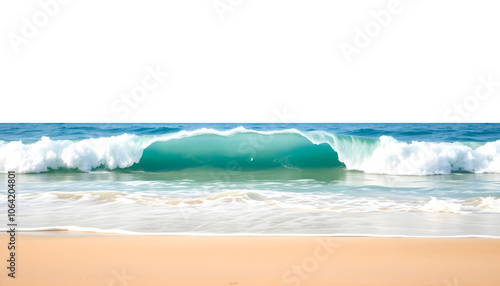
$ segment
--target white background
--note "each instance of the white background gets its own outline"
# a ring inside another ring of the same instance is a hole
[[[290,120],[298,122],[445,122],[444,113],[456,104],[463,104],[464,99],[474,97],[475,88],[480,84],[477,76],[491,76],[500,82],[500,1],[450,1],[400,0],[400,13],[392,14],[388,24],[348,63],[339,45],[343,42],[353,45],[357,27],[363,30],[374,17],[371,13],[387,9],[390,1],[361,1],[227,0],[179,1],[69,0],[67,4],[60,4],[44,26],[16,48],[12,43],[13,33],[21,37],[25,18],[33,23],[34,16],[44,11],[39,4],[50,0],[30,1],[0,1],[0,89],[1,101],[0,122],[98,122],[103,121],[126,122],[270,122],[279,112],[290,113]],[[158,66],[170,73],[167,78],[124,114],[112,109],[112,105],[125,107],[120,98],[140,85],[147,73],[146,68]],[[478,101],[461,120],[476,122],[500,121],[500,86],[489,98]],[[233,5],[221,17],[213,6]]]

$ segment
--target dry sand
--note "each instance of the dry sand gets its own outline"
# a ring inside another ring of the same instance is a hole
[[[112,285],[121,286],[148,285],[345,285],[437,285],[449,286],[500,285],[500,239],[464,238],[387,238],[365,237],[218,237],[196,236],[149,236],[86,234],[56,232],[32,234],[17,233],[16,278],[7,277],[7,236],[2,233],[0,248],[3,264],[0,285]]]

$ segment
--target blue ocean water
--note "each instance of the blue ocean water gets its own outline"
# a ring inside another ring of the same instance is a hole
[[[276,123],[270,124],[252,123],[117,123],[14,123],[12,124],[0,124],[0,140],[9,141],[21,140],[27,142],[34,142],[45,136],[55,140],[83,140],[81,139],[115,136],[126,133],[140,135],[161,135],[167,133],[183,131],[192,131],[204,128],[219,130],[230,130],[241,126],[248,130],[265,131],[296,129],[303,131],[324,131],[334,134],[340,134],[372,138],[378,138],[383,135],[391,136],[399,140],[409,142],[414,141],[447,142],[486,142],[500,140],[500,124],[494,123],[464,123],[460,124],[450,123],[320,123]]]
[[[0,124],[0,172],[16,171],[20,229],[61,229],[148,233],[226,234],[357,235],[422,236],[500,236],[500,124],[394,124],[390,123],[334,124],[267,124],[255,123],[233,124]],[[7,199],[5,192],[0,199]]]

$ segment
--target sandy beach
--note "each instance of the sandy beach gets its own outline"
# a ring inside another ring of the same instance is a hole
[[[448,285],[497,285],[500,281],[500,240],[483,238],[393,238],[371,237],[250,237],[113,235],[69,232],[43,232],[27,234],[21,233],[17,235],[16,271],[14,280],[8,276],[4,266],[0,285],[225,285]],[[8,257],[7,247],[1,247],[2,258]],[[1,244],[5,246],[7,237],[4,233],[1,237]]]

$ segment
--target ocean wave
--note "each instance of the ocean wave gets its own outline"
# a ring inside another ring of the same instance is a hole
[[[58,172],[72,170],[85,172],[122,169],[134,171],[154,172],[206,166],[239,171],[274,168],[284,168],[298,170],[308,168],[336,168],[340,167],[369,173],[399,175],[425,175],[448,174],[456,172],[485,173],[500,173],[500,141],[477,143],[455,142],[401,142],[389,136],[382,136],[377,139],[335,134],[321,131],[311,131],[305,132],[294,129],[275,131],[255,131],[241,127],[226,131],[202,128],[194,131],[182,131],[160,135],[139,136],[128,134],[117,136],[84,139],[79,141],[61,140],[53,140],[44,136],[38,142],[26,144],[21,141],[0,141],[0,172],[14,171],[22,173]]]

